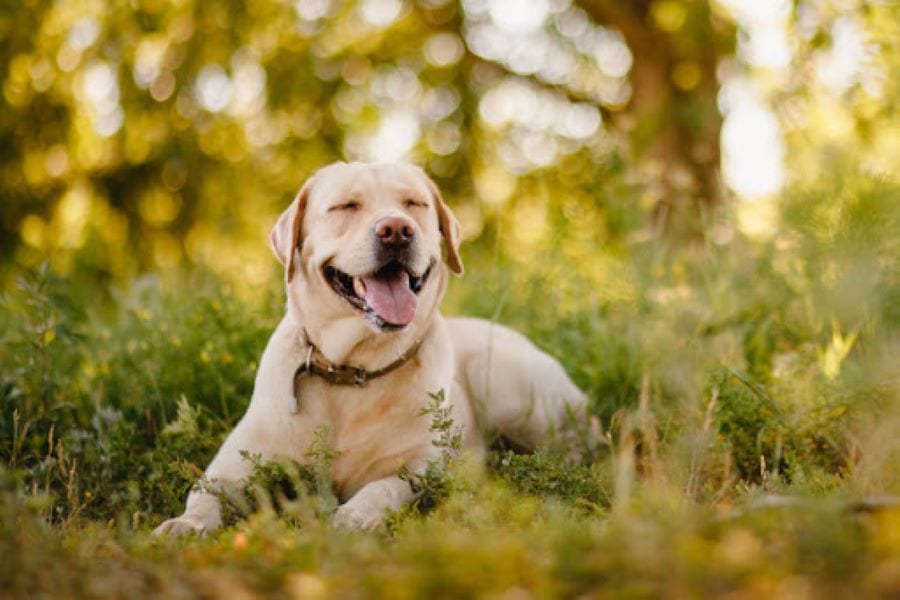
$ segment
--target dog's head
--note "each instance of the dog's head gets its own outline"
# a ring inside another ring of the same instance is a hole
[[[445,287],[445,270],[442,264],[442,245],[446,248],[446,264],[453,273],[462,274],[463,268],[458,252],[459,226],[435,185],[420,168],[407,164],[334,163],[318,171],[306,182],[289,208],[281,215],[271,233],[270,240],[275,255],[284,266],[289,299],[303,315],[304,323],[356,317],[378,332],[399,331],[427,320],[436,308]]]

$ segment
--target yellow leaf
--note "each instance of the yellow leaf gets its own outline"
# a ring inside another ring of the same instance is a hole
[[[829,416],[833,418],[837,418],[846,412],[847,408],[845,405],[839,405],[830,411]]]

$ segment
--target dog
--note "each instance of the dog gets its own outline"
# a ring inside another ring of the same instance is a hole
[[[288,309],[262,354],[249,407],[205,471],[206,488],[190,492],[184,514],[160,524],[155,535],[205,534],[221,526],[220,490],[237,489],[253,469],[244,453],[304,464],[315,433],[327,426],[334,454],[330,469],[335,492],[341,502],[333,518],[337,526],[367,530],[377,526],[388,512],[416,499],[409,475],[421,474],[440,454],[429,416],[421,413],[433,394],[441,399],[462,439],[462,448],[480,456],[485,452],[487,434],[500,434],[522,449],[534,449],[557,435],[571,435],[586,418],[586,399],[559,364],[523,336],[501,325],[475,318],[444,318],[438,311],[451,274],[462,275],[459,224],[433,181],[419,167],[404,163],[339,163],[323,167],[309,178],[269,235],[272,250],[283,266]]]

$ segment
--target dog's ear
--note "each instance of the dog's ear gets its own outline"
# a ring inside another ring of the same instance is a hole
[[[461,275],[465,272],[459,253],[460,239],[460,227],[458,221],[443,199],[442,195],[433,180],[423,173],[434,199],[439,222],[440,231],[444,240],[446,251],[446,260],[451,271],[457,275]]]
[[[314,182],[314,177],[310,177],[304,184],[289,207],[279,217],[269,236],[270,245],[276,257],[285,268],[288,282],[292,280],[296,268],[295,261],[296,250],[300,247],[301,228],[309,194]]]

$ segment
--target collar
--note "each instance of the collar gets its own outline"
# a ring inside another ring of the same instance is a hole
[[[371,379],[375,379],[391,372],[402,366],[417,354],[422,344],[422,338],[416,339],[414,343],[395,360],[384,367],[371,371],[358,367],[346,364],[338,365],[331,363],[309,339],[308,335],[304,332],[307,348],[306,360],[296,369],[293,379],[293,392],[289,407],[291,414],[299,413],[299,389],[302,378],[306,376],[316,376],[322,378],[330,385],[353,386],[364,387]]]

